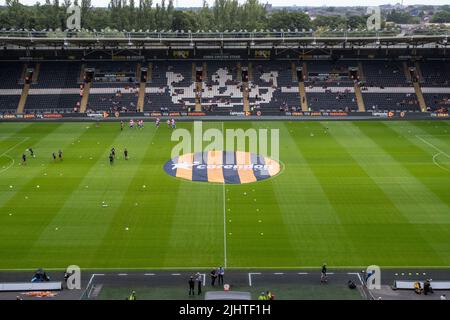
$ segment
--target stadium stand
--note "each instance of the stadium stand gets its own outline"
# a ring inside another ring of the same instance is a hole
[[[421,82],[423,83],[423,86],[434,87],[446,87],[450,86],[449,80],[450,78],[450,66],[448,62],[442,61],[427,61],[420,63],[422,76]]]
[[[362,93],[365,101],[366,107],[369,110],[378,111],[383,110],[388,111],[392,111],[396,110],[401,111],[420,111],[419,104],[417,98],[414,93]]]
[[[0,110],[2,110],[4,112],[15,112],[17,108],[20,99],[20,95],[0,95]]]
[[[306,81],[305,81],[307,85],[311,86],[328,87],[326,86],[340,87],[353,86],[353,80],[350,79],[349,74],[349,67],[357,67],[357,62],[349,61],[320,61],[308,62],[306,63],[308,72],[308,76]]]
[[[138,90],[136,86],[131,87],[127,87],[123,89],[117,88],[111,88],[91,89],[90,97],[89,98],[88,109],[98,111],[108,111],[113,112],[117,111],[122,112],[132,111],[132,112],[136,111],[137,102],[138,94]]]
[[[402,87],[407,86],[407,80],[402,67],[399,62],[379,61],[366,61],[362,63],[364,68],[365,80],[366,86],[373,87],[371,86],[382,87]]]
[[[24,111],[28,113],[37,111],[44,112],[65,111],[69,112],[73,110],[77,105],[80,100],[80,96],[76,94],[29,94],[27,100]]]
[[[435,111],[440,110],[444,112],[447,112],[450,106],[450,94],[424,94],[424,96],[427,106],[430,111]]]
[[[22,87],[20,83],[19,84],[24,68],[24,64],[19,62],[0,62],[0,89],[17,89]]]
[[[200,102],[202,110],[227,113],[231,111],[242,111],[247,98],[243,93],[243,85],[240,72],[245,69],[249,71],[248,94],[248,103],[250,110],[265,110],[273,112],[301,111],[300,91],[295,67],[303,67],[306,71],[305,90],[306,102],[304,111],[358,111],[358,103],[355,93],[355,84],[349,75],[349,68],[361,69],[361,86],[363,102],[368,111],[388,110],[393,111],[420,111],[419,101],[407,73],[408,67],[415,66],[420,77],[420,84],[428,111],[448,110],[448,80],[450,73],[448,63],[438,60],[418,62],[393,62],[385,60],[293,61],[214,61],[152,61],[151,74],[146,84],[143,111],[195,111],[196,101]],[[43,111],[71,111],[80,105],[80,86],[84,69],[94,68],[95,73],[87,103],[86,111],[106,111],[133,112],[137,110],[139,80],[137,76],[141,66],[149,67],[150,63],[129,61],[43,61],[38,63],[28,62],[0,62],[0,109],[4,112],[12,112],[17,107],[23,85],[23,76],[25,68],[41,68],[31,84],[24,112]],[[195,68],[204,68],[201,94],[196,92]]]
[[[325,111],[329,110],[350,111],[354,111],[358,110],[355,94],[350,91],[343,91],[333,92],[328,89],[326,93],[307,93],[308,104],[312,111]]]
[[[44,62],[41,64],[38,81],[33,84],[33,88],[77,88],[79,85],[79,77],[81,65],[79,62],[57,62],[54,61],[50,62]]]

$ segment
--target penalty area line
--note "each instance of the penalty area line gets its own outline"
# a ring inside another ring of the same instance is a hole
[[[424,143],[438,152],[439,153],[434,154],[432,158],[433,163],[440,168],[446,171],[449,171],[450,173],[450,169],[446,167],[443,166],[437,162],[436,157],[437,157],[442,154],[450,158],[450,157],[447,153],[443,151],[439,148],[433,144],[423,138],[419,135],[416,135],[416,137]]]

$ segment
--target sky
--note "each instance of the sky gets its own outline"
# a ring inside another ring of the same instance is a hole
[[[264,3],[268,2],[274,6],[288,6],[292,5],[303,6],[325,6],[323,5],[332,6],[374,6],[384,4],[392,4],[401,3],[402,0],[351,0],[353,1],[345,0],[270,0],[259,0]],[[450,0],[403,0],[404,5],[420,4],[433,5],[441,5],[450,4]],[[188,7],[201,6],[204,0],[174,0],[177,6],[182,7]],[[107,6],[110,0],[91,0],[93,6]],[[18,0],[23,4],[33,4],[37,2],[44,3],[46,0]],[[6,0],[0,0],[0,5],[4,5]],[[214,0],[207,0],[210,4],[214,2]],[[154,3],[162,1],[160,0],[153,0]],[[245,0],[239,0],[239,2],[245,2]]]

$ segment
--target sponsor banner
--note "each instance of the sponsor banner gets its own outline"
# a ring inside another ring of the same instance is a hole
[[[270,58],[271,54],[271,51],[269,50],[255,50],[255,58],[261,58],[265,59]]]
[[[173,57],[176,58],[186,59],[189,58],[190,54],[191,53],[187,50],[174,50],[173,53]]]
[[[2,116],[4,117],[2,118],[7,119],[16,119],[16,115],[10,114],[6,114]]]
[[[241,58],[241,56],[239,55],[207,55],[203,56],[203,59],[218,60],[240,60]]]
[[[391,118],[395,116],[397,114],[394,112],[373,112],[372,115],[376,117],[385,118]],[[400,116],[404,117],[404,113],[403,111],[402,113],[403,115]]]
[[[50,114],[43,114],[44,119],[45,118],[52,119],[62,118],[63,117],[62,114],[52,113],[48,113]]]
[[[206,113],[204,112],[188,112],[187,115],[190,116],[206,116]]]
[[[104,117],[103,113],[90,113],[86,115],[89,117],[92,118],[102,118]]]
[[[431,113],[430,116],[432,117],[443,118],[447,118],[449,117],[449,113]]]
[[[174,117],[176,117],[181,116],[180,112],[171,112],[170,111],[169,116]]]
[[[32,119],[36,117],[35,114],[25,114],[23,117],[26,119]]]
[[[230,114],[230,116],[250,116],[251,114],[251,112],[247,112],[241,111],[242,112],[231,111]]]
[[[332,117],[336,116],[340,116],[342,117],[351,115],[347,112],[286,112],[285,115],[288,116],[332,116]]]

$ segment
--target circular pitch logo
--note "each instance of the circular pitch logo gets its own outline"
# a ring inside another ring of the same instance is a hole
[[[207,152],[190,153],[176,157],[165,163],[164,167],[164,171],[171,176],[187,180],[213,183],[238,184],[250,183],[267,179],[277,175],[280,171],[280,163],[268,157],[246,152],[238,151],[234,152],[228,151],[209,151]]]

